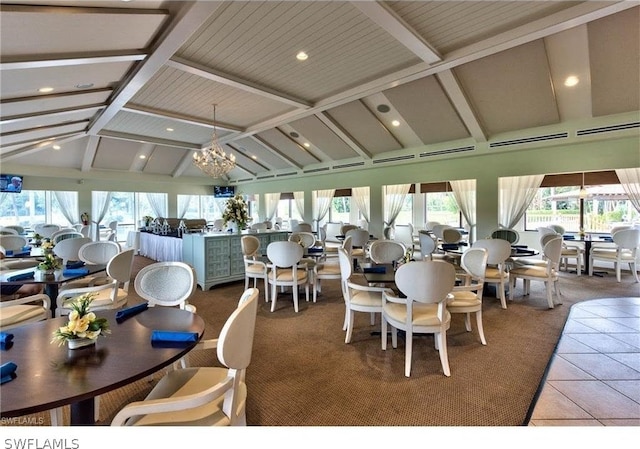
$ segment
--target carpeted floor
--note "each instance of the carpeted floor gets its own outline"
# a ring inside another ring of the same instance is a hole
[[[261,292],[252,361],[247,373],[248,394],[247,423],[254,426],[518,426],[526,423],[526,417],[572,304],[589,298],[638,296],[640,287],[627,275],[620,284],[610,275],[600,279],[563,273],[560,283],[564,303],[551,310],[547,307],[542,283],[532,283],[532,294],[524,299],[519,285],[507,310],[500,309],[499,300],[486,295],[483,315],[487,346],[481,346],[476,332],[465,332],[462,316],[455,316],[447,338],[451,377],[443,376],[432,336],[415,337],[411,378],[404,377],[404,342],[399,338],[398,348],[381,351],[379,335],[371,335],[380,325],[370,326],[368,314],[357,314],[352,344],[345,344],[343,331],[344,305],[338,281],[325,281],[317,303],[301,301],[299,313],[294,313],[290,294],[279,294],[276,312],[271,313]],[[207,324],[205,338],[215,338],[244,289],[244,282],[237,282],[202,292],[199,288],[192,301]],[[153,381],[142,380],[101,397],[101,424],[108,425],[115,413],[128,402],[142,399],[163,374],[158,372]],[[215,363],[215,351],[201,351],[190,356],[193,365]],[[137,255],[133,275],[145,265],[154,262]],[[131,284],[130,305],[139,301]],[[48,414],[42,414],[44,425],[48,424]]]

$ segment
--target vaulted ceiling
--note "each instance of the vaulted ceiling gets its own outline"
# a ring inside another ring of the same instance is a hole
[[[73,169],[86,173],[108,170],[178,177],[204,177],[192,162],[193,152],[211,144],[214,103],[218,135],[226,151],[235,154],[238,164],[226,181],[238,182],[335,170],[475,151],[479,145],[498,147],[534,137],[538,128],[623,115],[624,120],[605,132],[637,131],[640,106],[640,3],[636,1],[613,2],[541,1],[313,1],[224,1],[169,2],[155,1],[40,1],[0,1],[0,155],[2,162]],[[566,136],[561,132],[536,137],[540,139],[560,139]],[[579,78],[576,87],[563,85],[569,75]],[[301,50],[309,56],[303,62],[295,58]]]

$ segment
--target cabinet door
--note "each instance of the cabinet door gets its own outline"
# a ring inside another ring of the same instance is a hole
[[[230,276],[239,275],[244,276],[244,261],[242,253],[241,242],[241,236],[231,236],[229,240],[230,240],[230,251],[229,258]]]
[[[230,274],[230,265],[229,261],[230,253],[230,238],[210,238],[206,240],[206,249],[205,253],[206,261],[206,278],[211,279],[228,277]]]

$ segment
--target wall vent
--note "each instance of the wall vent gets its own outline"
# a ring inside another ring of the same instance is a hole
[[[419,157],[427,157],[446,154],[450,154],[462,152],[473,151],[475,150],[475,146],[464,146],[466,147],[461,147],[442,150],[430,152],[423,152],[419,154]]]
[[[631,123],[626,123],[594,128],[579,130],[576,132],[576,136],[581,136],[590,135],[623,130],[631,129],[640,127],[640,122],[629,122]]]
[[[267,176],[260,176],[255,179],[261,180],[262,179],[268,179],[276,177],[273,175],[269,175]]]
[[[325,167],[321,168],[307,170],[304,170],[303,173],[308,174],[308,173],[312,173],[324,171],[328,171],[329,169],[329,167]]]
[[[373,159],[373,164],[377,164],[384,163],[399,161],[413,159],[415,158],[415,155],[407,155],[405,156],[393,157],[389,158],[385,158],[374,160]]]
[[[237,183],[244,182],[248,182],[253,180],[253,178],[248,178],[244,179],[241,179],[237,180]]]
[[[292,173],[277,174],[276,177],[282,177],[295,175],[298,173],[296,172],[290,172]]]
[[[335,169],[338,169],[351,167],[362,166],[364,165],[364,162],[357,162],[355,163],[350,163],[346,164],[336,165],[331,168]]]
[[[489,148],[493,148],[514,145],[553,140],[560,139],[568,138],[568,132],[558,133],[518,139],[494,142],[489,144]]]

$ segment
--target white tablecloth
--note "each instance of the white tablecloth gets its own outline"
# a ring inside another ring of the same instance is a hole
[[[139,254],[157,261],[182,261],[182,239],[179,238],[157,235],[145,232],[140,232],[140,241]]]

